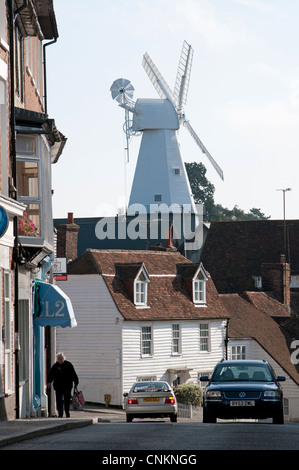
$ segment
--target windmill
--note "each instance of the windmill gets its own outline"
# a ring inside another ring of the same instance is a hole
[[[174,90],[172,91],[153,62],[148,54],[144,54],[142,64],[147,74],[159,95],[160,99],[137,99],[136,103],[132,100],[134,88],[129,80],[119,79],[114,82],[110,89],[112,96],[126,112],[124,129],[127,137],[127,148],[131,136],[137,133],[143,133],[129,201],[129,209],[141,204],[149,211],[158,204],[165,204],[169,207],[175,205],[189,207],[191,212],[196,212],[195,206],[184,164],[181,156],[179,144],[177,137],[177,132],[181,126],[187,128],[195,142],[206,156],[222,180],[223,172],[201,141],[186,117],[183,108],[187,101],[193,56],[193,48],[184,40]],[[134,119],[130,119],[131,113]]]

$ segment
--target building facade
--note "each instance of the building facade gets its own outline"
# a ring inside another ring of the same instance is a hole
[[[67,139],[57,130],[54,120],[48,117],[47,110],[45,79],[46,47],[56,42],[58,35],[53,0],[0,0],[0,160],[1,164],[0,191],[0,210],[3,215],[3,221],[7,219],[6,232],[0,233],[1,273],[0,281],[2,300],[0,317],[1,321],[0,380],[0,419],[20,418],[45,414],[47,409],[47,398],[45,394],[45,357],[46,351],[45,328],[35,324],[34,319],[33,287],[35,278],[51,282],[51,269],[54,247],[51,193],[52,188],[51,173],[51,166],[58,161]]]
[[[68,264],[68,274],[67,281],[57,281],[58,285],[69,297],[72,301],[78,325],[75,330],[57,329],[57,350],[63,350],[75,366],[86,401],[105,403],[105,396],[110,396],[110,404],[121,406],[124,392],[128,392],[132,384],[137,380],[166,380],[172,385],[190,381],[200,384],[200,376],[211,372],[215,364],[226,356],[226,336],[227,312],[221,301],[211,278],[202,265],[195,265],[176,251],[87,250],[85,254]]]

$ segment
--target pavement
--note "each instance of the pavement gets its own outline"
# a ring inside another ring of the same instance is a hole
[[[101,422],[126,422],[125,412],[121,409],[108,408],[86,405],[78,410],[70,410],[70,418],[46,417],[8,420],[0,420],[0,448],[16,442],[40,436],[77,428],[83,427]]]

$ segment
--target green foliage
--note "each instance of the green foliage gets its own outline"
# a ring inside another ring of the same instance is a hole
[[[260,209],[253,208],[247,213],[236,205],[231,209],[225,208],[219,204],[212,207],[208,215],[208,221],[235,221],[258,220],[265,220],[270,218],[270,216],[268,217],[263,214]]]
[[[214,199],[214,195],[215,189],[214,185],[210,183],[206,177],[206,167],[201,163],[192,162],[194,163],[185,163],[185,165],[195,203],[200,203],[204,204],[204,220],[211,222],[214,221],[230,221],[261,220],[266,220],[270,218],[270,216],[266,216],[257,208],[253,208],[247,213],[235,205],[233,209],[226,208],[219,204],[215,204]]]
[[[196,406],[197,407],[201,405],[202,401],[203,392],[201,387],[198,385],[190,383],[185,383],[176,387],[176,397],[178,402],[183,404]]]

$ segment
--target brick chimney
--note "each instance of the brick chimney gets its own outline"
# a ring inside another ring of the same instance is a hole
[[[74,223],[74,218],[73,213],[68,213],[68,217],[67,224],[58,225],[56,226],[57,234],[57,257],[66,258],[67,263],[71,261],[76,259],[78,255],[78,234],[80,227]]]
[[[290,266],[285,259],[285,255],[281,255],[280,263],[266,263],[262,264],[262,283],[264,291],[270,291],[274,292],[278,300],[290,308],[290,285],[291,283]]]

